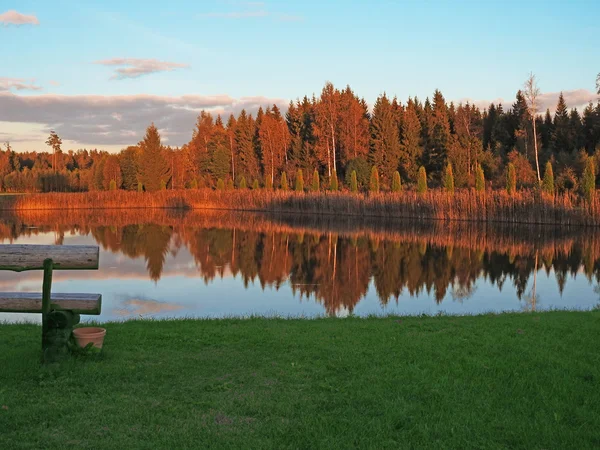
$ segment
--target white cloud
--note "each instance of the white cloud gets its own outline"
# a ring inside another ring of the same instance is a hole
[[[143,137],[146,127],[153,122],[164,131],[170,145],[179,146],[190,140],[197,116],[202,109],[209,111],[214,115],[222,114],[224,121],[230,113],[237,114],[243,109],[254,114],[260,105],[265,107],[274,103],[285,110],[288,100],[259,97],[233,98],[227,95],[205,96],[200,95],[168,96],[140,95],[107,96],[91,95],[76,95],[72,96],[52,94],[20,96],[10,91],[0,92],[0,133],[14,141],[26,140],[31,143],[29,131],[23,128],[22,123],[30,123],[30,129],[36,129],[44,132],[54,129],[65,140],[73,141],[76,149],[78,143],[91,144],[99,148],[131,145],[135,144]],[[38,148],[43,148],[43,140],[39,140]],[[25,134],[28,139],[22,139]]]
[[[23,24],[39,25],[39,21],[35,15],[28,15],[22,14],[14,10],[8,10],[0,15],[0,23],[6,26],[11,25],[25,25]]]
[[[577,89],[562,92],[568,108],[576,108],[580,109],[586,105],[591,101],[594,102],[597,98],[596,94],[586,89]],[[547,93],[542,93],[539,98],[539,103],[538,112],[543,113],[549,108],[552,114],[555,111],[560,92],[549,92]],[[491,103],[498,104],[502,104],[505,111],[512,107],[515,99],[506,100],[501,98],[491,100],[472,100],[467,98],[459,99],[459,102],[466,103],[467,101],[483,110],[488,108]]]
[[[11,89],[20,91],[23,90],[32,90],[36,91],[44,89],[43,88],[34,84],[35,80],[30,80],[15,78],[0,77],[0,92],[7,91],[11,90]]]
[[[106,60],[96,61],[95,64],[117,67],[114,74],[110,79],[118,79],[137,78],[144,75],[167,71],[172,71],[181,68],[188,68],[189,64],[184,64],[171,62],[161,61],[154,59],[124,58],[113,58]]]

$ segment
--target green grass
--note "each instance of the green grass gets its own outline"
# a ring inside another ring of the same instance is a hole
[[[600,447],[600,311],[448,317],[293,320],[251,319],[109,323],[104,354],[99,357],[80,357],[58,367],[38,366],[40,329],[33,325],[0,325],[0,448],[178,449],[195,448],[324,448],[465,448],[583,449]]]

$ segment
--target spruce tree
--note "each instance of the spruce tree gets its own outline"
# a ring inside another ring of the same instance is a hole
[[[554,134],[553,139],[554,149],[558,152],[568,152],[572,151],[572,147],[569,134],[569,117],[567,108],[562,91],[559,96],[559,98],[554,119]]]
[[[318,192],[320,189],[320,183],[319,174],[317,170],[315,169],[313,173],[313,175],[311,187],[311,191],[316,192]]]
[[[455,189],[454,184],[454,178],[452,166],[449,162],[446,166],[444,173],[443,185],[446,192],[453,194]]]
[[[280,187],[282,191],[286,191],[289,189],[286,172],[282,172],[281,178]]]
[[[356,171],[354,169],[351,173],[351,184],[350,182],[351,188],[351,192],[356,193],[358,192],[358,187]]]
[[[304,190],[304,186],[303,173],[301,169],[298,169],[295,182],[295,191],[298,192],[303,192]]]
[[[552,166],[549,160],[546,164],[542,185],[542,189],[546,194],[554,196],[554,178]]]
[[[140,180],[144,186],[145,190],[151,192],[158,191],[165,185],[169,175],[170,169],[163,156],[163,149],[158,131],[155,125],[151,124],[147,129],[144,139],[140,143],[141,152],[140,163]]]
[[[392,192],[397,193],[401,191],[402,187],[400,175],[398,171],[395,171],[393,175],[392,186]]]
[[[217,182],[217,184],[216,189],[220,191],[224,190],[225,186],[223,181],[220,177]]]
[[[247,189],[247,185],[246,178],[243,176],[242,176],[238,187],[243,190]]]
[[[112,191],[116,191],[117,189],[117,184],[115,180],[111,180],[109,184],[109,190]]]
[[[506,189],[507,193],[512,196],[516,191],[516,170],[514,164],[510,161],[507,166],[507,170]]]
[[[337,171],[334,170],[330,178],[330,190],[333,191],[338,191],[339,188],[337,175]]]
[[[585,167],[583,175],[582,186],[583,191],[586,201],[591,205],[595,198],[595,157],[588,157],[586,161]]]
[[[418,173],[417,192],[421,194],[422,194],[426,193],[428,189],[427,182],[427,176],[426,171],[424,166],[420,166]]]
[[[484,192],[485,190],[485,176],[482,167],[478,164],[476,169],[476,173],[475,188],[477,192]]]
[[[377,193],[379,192],[380,188],[379,178],[379,174],[376,166],[373,166],[372,168],[369,187],[370,192]]]
[[[258,190],[259,188],[259,183],[258,179],[256,179],[253,181],[252,188],[254,190]]]

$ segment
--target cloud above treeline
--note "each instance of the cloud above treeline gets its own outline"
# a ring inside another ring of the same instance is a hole
[[[23,90],[32,90],[37,91],[43,89],[41,86],[35,85],[35,80],[29,80],[17,78],[0,77],[0,92],[12,90],[22,91]]]
[[[591,101],[594,102],[598,99],[598,95],[591,91],[586,89],[562,91],[568,109],[575,108],[580,109]],[[538,111],[543,114],[548,108],[553,115],[556,108],[560,92],[549,92],[540,94]],[[493,100],[478,100],[474,101],[470,99],[464,99],[458,100],[464,104],[468,101],[483,110],[488,108],[491,103],[498,104],[502,104],[504,110],[511,108],[516,99],[507,100],[500,98]]]
[[[0,122],[25,123],[41,125],[47,130],[54,129],[63,139],[81,143],[92,143],[100,148],[104,145],[118,145],[122,146],[133,145],[143,138],[146,127],[154,122],[168,145],[179,146],[190,141],[199,111],[205,109],[215,116],[220,113],[225,121],[230,112],[236,115],[243,109],[254,115],[260,106],[264,107],[275,104],[284,109],[287,104],[287,100],[262,97],[251,97],[233,98],[227,95],[208,96],[196,95],[173,96],[137,95],[109,96],[87,95],[17,95],[11,91],[0,92]]]
[[[39,25],[39,19],[34,15],[28,15],[20,13],[15,10],[9,10],[0,14],[0,24],[3,24],[4,26],[13,25],[23,25],[28,24],[35,25]]]
[[[126,58],[113,58],[105,60],[95,61],[96,64],[113,67],[115,67],[114,73],[110,79],[117,80],[132,78],[138,78],[142,76],[154,73],[176,70],[182,68],[189,68],[189,64],[161,61],[154,59]]]

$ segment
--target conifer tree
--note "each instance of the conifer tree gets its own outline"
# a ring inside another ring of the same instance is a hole
[[[138,192],[143,192],[144,188],[143,190],[143,184],[142,182],[138,182],[137,187]]]
[[[116,191],[117,189],[117,184],[115,180],[113,179],[114,180],[110,180],[109,189],[111,191]]]
[[[282,172],[281,178],[280,187],[282,191],[286,191],[289,189],[286,172]]]
[[[552,165],[549,160],[546,164],[542,185],[542,189],[546,194],[554,196],[554,177],[553,172]]]
[[[227,190],[233,190],[234,188],[234,184],[232,179],[231,178],[227,180],[226,187]]]
[[[421,145],[421,126],[417,112],[417,107],[414,101],[409,98],[401,127],[402,132],[400,164],[403,170],[404,175],[411,181],[416,181],[418,170],[418,163],[421,158],[423,153],[423,149]]]
[[[588,157],[586,161],[583,175],[582,186],[583,192],[586,200],[591,206],[595,198],[595,176],[596,178],[595,169],[595,157]]]
[[[485,176],[482,167],[478,164],[476,169],[476,173],[475,188],[477,192],[484,192],[485,190]]]
[[[258,179],[256,179],[253,181],[252,188],[254,190],[258,190],[259,188],[259,183]]]
[[[392,186],[392,192],[396,193],[400,192],[402,188],[401,179],[400,175],[398,171],[395,171],[393,175]]]
[[[198,189],[198,182],[197,178],[193,178],[190,184],[190,188],[193,189]],[[140,182],[138,185],[138,190],[140,190],[142,189],[142,185]]]
[[[516,172],[514,164],[510,161],[507,166],[507,170],[506,189],[507,193],[512,196],[516,191]]]
[[[369,187],[370,192],[377,193],[379,192],[380,188],[379,178],[379,174],[376,166],[373,166],[372,168]]]
[[[224,190],[225,186],[223,181],[220,177],[217,182],[217,184],[216,189],[220,191]]]
[[[452,194],[454,193],[454,178],[452,166],[449,162],[446,166],[444,174],[443,182],[444,190],[449,193]]]
[[[333,170],[332,175],[330,178],[330,190],[332,191],[336,191],[339,189],[339,185],[337,175],[337,171]]]
[[[313,173],[313,175],[311,187],[311,191],[316,192],[318,192],[320,189],[320,183],[319,174],[317,170],[315,169]]]
[[[246,177],[242,176],[238,187],[243,190],[247,189]]]
[[[303,173],[301,169],[298,169],[295,182],[295,191],[298,192],[303,192],[304,190],[304,186]]]
[[[427,182],[427,176],[426,171],[424,166],[420,166],[418,174],[417,191],[418,193],[422,194],[426,193],[428,189]]]
[[[554,147],[557,152],[570,152],[572,149],[571,143],[569,137],[569,119],[567,107],[562,93],[561,91],[559,98],[554,119],[554,132],[553,141]]]
[[[152,192],[160,190],[166,183],[169,175],[170,169],[163,156],[163,149],[158,131],[153,123],[147,129],[144,139],[140,143],[141,154],[140,163],[140,180],[143,184],[146,191]]]
[[[358,187],[356,171],[354,169],[351,173],[351,192],[353,193],[357,193],[358,191]]]
[[[254,177],[258,176],[258,161],[255,149],[254,134],[254,122],[251,116],[247,115],[245,110],[242,110],[237,121],[235,133],[235,145],[238,151],[237,166],[236,172],[245,177]]]
[[[377,100],[374,106],[371,122],[371,131],[370,150],[369,157],[371,164],[381,169],[383,178],[387,183],[391,179],[393,172],[398,168],[401,151],[398,123],[392,104],[384,93]]]

